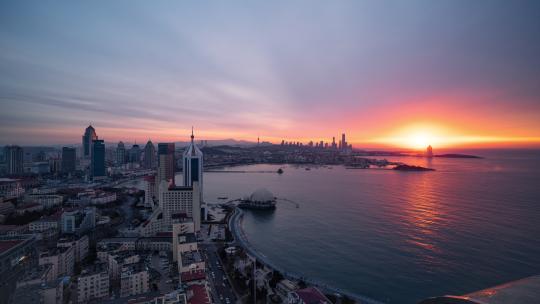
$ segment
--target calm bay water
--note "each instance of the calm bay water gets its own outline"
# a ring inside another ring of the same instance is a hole
[[[483,159],[459,159],[387,158],[434,168],[436,172],[399,172],[388,170],[349,170],[339,166],[313,168],[307,172],[304,167],[267,165],[259,165],[229,168],[224,170],[275,171],[281,167],[286,172],[282,175],[267,173],[205,173],[205,200],[217,203],[219,196],[227,196],[231,199],[242,197],[261,187],[269,189],[276,197],[285,198],[299,203],[299,209],[290,203],[280,202],[274,212],[266,213],[247,211],[244,220],[244,230],[253,246],[282,268],[324,282],[329,285],[391,303],[414,303],[426,297],[447,294],[462,294],[512,280],[540,273],[540,153],[536,151],[484,151],[475,153],[487,157]]]

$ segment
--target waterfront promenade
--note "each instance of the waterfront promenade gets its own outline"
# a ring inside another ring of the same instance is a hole
[[[246,252],[253,256],[261,263],[281,273],[285,278],[293,280],[301,280],[308,284],[315,286],[325,293],[330,294],[337,294],[344,295],[354,300],[358,303],[375,304],[383,304],[385,303],[367,297],[342,290],[328,285],[322,282],[309,278],[298,273],[289,272],[272,263],[265,255],[257,251],[249,242],[243,230],[242,224],[244,212],[239,208],[235,208],[232,215],[229,219],[229,227],[235,239],[236,243],[244,248]]]

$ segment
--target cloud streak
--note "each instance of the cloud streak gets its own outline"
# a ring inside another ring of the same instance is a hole
[[[455,131],[454,138],[538,138],[540,134],[540,41],[540,21],[535,14],[540,8],[538,1],[417,1],[408,2],[342,1],[335,3],[308,1],[257,3],[188,3],[121,1],[110,3],[30,3],[7,2],[0,5],[0,143],[40,144],[78,142],[86,124],[92,122],[107,141],[124,139],[183,140],[192,124],[207,138],[231,137],[254,139],[258,135],[268,139],[327,139],[345,130],[356,143],[371,144],[381,138],[388,138],[403,125],[429,120],[444,124]]]

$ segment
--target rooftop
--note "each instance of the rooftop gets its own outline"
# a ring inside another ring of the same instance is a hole
[[[195,250],[193,251],[184,252],[181,254],[182,264],[182,265],[186,266],[194,263],[198,263],[203,261],[202,257],[199,251]]]
[[[196,284],[197,285],[192,285],[187,288],[188,294],[188,304],[210,304],[210,300],[205,286]]]
[[[96,263],[84,268],[81,272],[80,278],[81,277],[88,276],[104,272],[108,272],[108,264],[106,263]]]
[[[0,178],[0,183],[9,183],[18,181],[18,179],[4,178]]]
[[[180,244],[191,243],[195,243],[197,242],[197,238],[195,234],[193,233],[187,233],[179,235],[178,236],[178,240]]]
[[[144,262],[137,262],[139,263],[134,263],[126,265],[123,266],[122,269],[121,277],[128,277],[132,275],[140,272],[147,271],[148,269],[146,266]]]
[[[195,270],[197,271],[185,272],[181,273],[181,282],[189,282],[193,281],[204,280],[206,277],[205,271],[201,270]]]
[[[333,303],[316,288],[314,287],[309,287],[307,288],[298,290],[295,292],[302,301],[307,304],[329,304]]]

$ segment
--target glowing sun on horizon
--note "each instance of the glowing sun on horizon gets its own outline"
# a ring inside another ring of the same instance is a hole
[[[394,132],[392,136],[383,138],[382,137],[381,142],[385,142],[397,146],[410,149],[419,150],[425,150],[429,145],[436,147],[446,146],[450,143],[451,139],[448,134],[448,130],[440,126],[428,124],[413,124],[401,128]]]
[[[423,149],[430,145],[432,145],[435,140],[434,139],[430,134],[422,133],[415,133],[417,134],[412,134],[407,137],[409,138],[404,138],[405,142],[406,145],[411,148],[416,149]]]

